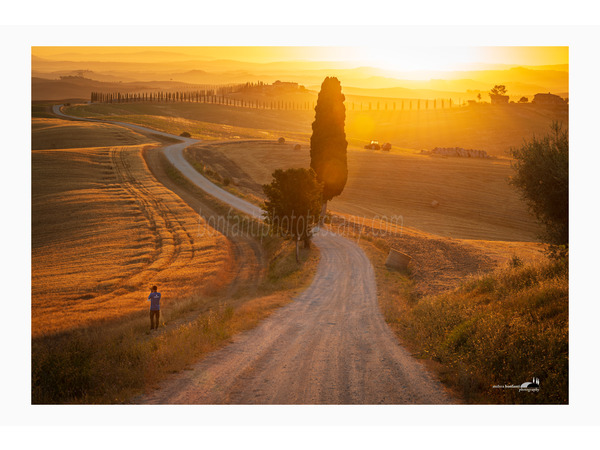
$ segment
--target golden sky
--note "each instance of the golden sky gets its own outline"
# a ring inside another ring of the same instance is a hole
[[[297,60],[326,61],[335,61],[357,67],[367,65],[387,70],[418,71],[435,71],[480,69],[495,65],[543,65],[568,64],[568,47],[402,47],[396,43],[383,43],[381,45],[360,47],[264,47],[78,47],[32,47],[32,55],[44,58],[77,61],[97,61],[160,62],[189,60],[194,59],[203,60],[224,59],[262,63]]]

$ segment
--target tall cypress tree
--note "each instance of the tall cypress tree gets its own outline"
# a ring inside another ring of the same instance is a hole
[[[344,104],[345,98],[341,90],[341,85],[338,79],[334,77],[328,77],[323,81],[315,109],[315,119],[312,125],[312,134],[310,144],[311,168],[316,172],[318,182],[323,183],[323,204],[321,218],[324,219],[326,213],[327,201],[341,194],[346,184],[348,172],[347,167],[347,142],[344,128],[345,124],[345,108]]]

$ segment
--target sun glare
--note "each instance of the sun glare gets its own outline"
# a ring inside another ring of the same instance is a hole
[[[158,47],[32,47],[32,56],[54,59],[68,55],[69,60],[113,60],[166,62],[176,60],[209,60],[222,59],[261,63],[288,61],[316,61],[333,62],[356,67],[369,66],[392,72],[410,72],[414,74],[413,78],[427,78],[430,73],[439,72],[486,69],[494,65],[537,65],[568,64],[568,47],[453,47],[397,46],[395,42],[382,42],[374,46],[352,47],[330,47],[324,46],[302,47]]]
[[[364,59],[365,65],[375,66],[386,70],[398,72],[425,72],[463,70],[467,65],[477,63],[477,52],[475,48],[434,48],[412,47],[396,47],[391,45],[374,48],[365,48],[361,49],[361,54]]]

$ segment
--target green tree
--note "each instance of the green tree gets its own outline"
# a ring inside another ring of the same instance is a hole
[[[263,185],[263,190],[267,199],[263,207],[265,211],[265,222],[270,225],[275,232],[286,238],[294,239],[296,243],[296,260],[299,261],[299,252],[298,245],[300,240],[304,240],[304,247],[309,249],[312,229],[319,220],[321,207],[323,186],[317,180],[315,172],[311,169],[297,168],[283,171],[279,169],[273,172],[273,181],[269,184]]]
[[[311,167],[315,172],[318,181],[323,184],[322,200],[323,200],[321,217],[324,218],[328,201],[341,194],[346,184],[348,172],[347,167],[347,142],[345,132],[345,97],[342,93],[341,85],[338,79],[334,77],[328,77],[323,81],[315,109],[315,119],[311,126],[313,131],[310,142]]]
[[[568,246],[569,236],[568,216],[569,196],[568,150],[569,146],[568,137],[568,131],[564,130],[561,125],[555,122],[551,126],[551,133],[539,139],[534,136],[531,141],[525,142],[521,148],[511,149],[511,154],[515,159],[513,166],[515,173],[510,182],[519,189],[531,210],[545,230],[541,237],[546,242],[554,246]]]

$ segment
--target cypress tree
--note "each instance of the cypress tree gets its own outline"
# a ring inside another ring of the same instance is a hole
[[[327,201],[341,194],[346,184],[348,172],[347,167],[347,142],[344,128],[345,124],[345,97],[342,93],[340,81],[334,77],[327,77],[322,84],[315,109],[315,119],[312,125],[312,134],[310,144],[311,168],[316,172],[318,182],[323,183],[323,203],[321,219],[325,217]]]

